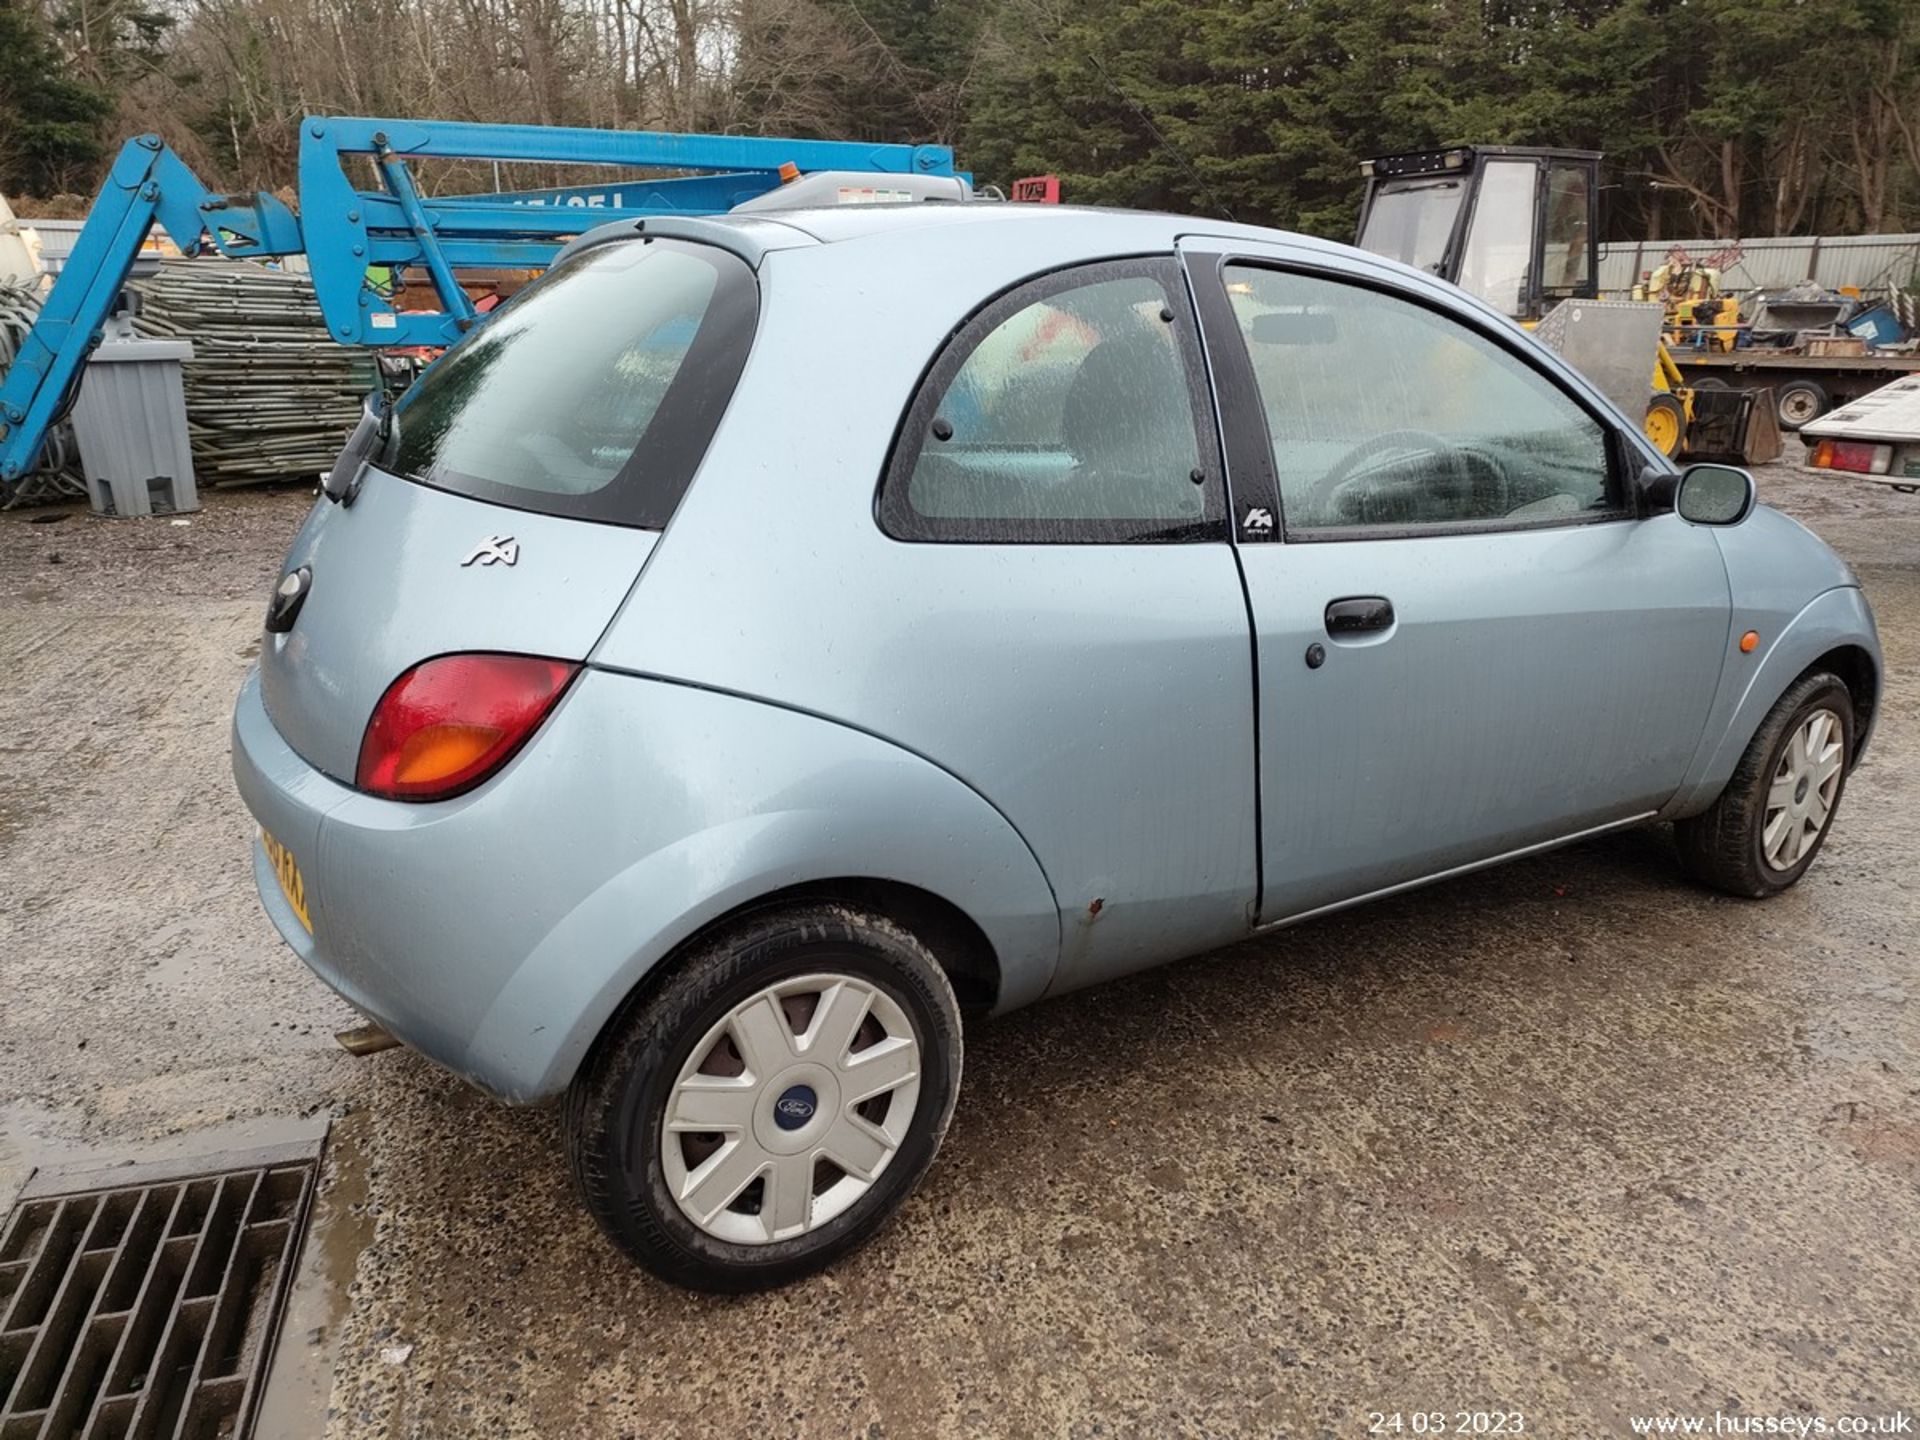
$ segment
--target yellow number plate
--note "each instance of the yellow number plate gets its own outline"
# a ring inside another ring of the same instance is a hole
[[[284,896],[292,910],[308,933],[312,933],[304,883],[292,853],[262,828],[260,835],[264,849],[273,868]]]

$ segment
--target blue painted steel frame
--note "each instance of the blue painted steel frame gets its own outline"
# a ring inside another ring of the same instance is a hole
[[[593,225],[663,214],[712,215],[778,187],[781,167],[945,176],[956,173],[947,147],[344,117],[308,117],[301,129],[298,218],[269,193],[232,197],[212,194],[155,135],[138,136],[123,146],[35,327],[0,387],[0,485],[16,480],[33,465],[48,430],[80,374],[146,237],[155,222],[188,254],[210,247],[234,258],[306,254],[326,324],[340,343],[387,347],[448,345],[478,319],[457,275],[470,267],[542,269],[567,240]],[[420,196],[407,162],[428,157],[707,172],[665,179],[620,177],[601,184],[475,196]],[[441,301],[438,312],[402,315],[365,283],[372,266],[425,268]],[[349,156],[371,156],[385,190],[358,190],[343,169]]]

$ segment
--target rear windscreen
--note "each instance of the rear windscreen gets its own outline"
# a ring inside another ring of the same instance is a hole
[[[649,528],[663,528],[701,460],[740,375],[752,338],[758,302],[755,275],[740,259],[715,247],[638,238],[590,247],[554,269],[479,326],[428,369],[400,403],[387,468],[419,483],[522,509]]]

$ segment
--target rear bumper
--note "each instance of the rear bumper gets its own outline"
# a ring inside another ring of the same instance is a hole
[[[479,990],[486,987],[485,965],[462,969],[450,947],[429,942],[427,932],[441,929],[438,906],[415,903],[411,922],[401,918],[401,895],[392,884],[356,894],[329,858],[331,846],[323,839],[330,817],[380,803],[345,787],[312,767],[292,750],[265,713],[256,674],[250,674],[239,696],[233,720],[232,761],[237,788],[257,822],[294,856],[305,882],[311,934],[287,900],[260,836],[253,840],[253,874],[263,908],[285,942],[314,973],[355,1008],[434,1061],[500,1093],[512,1093],[519,1078],[472,1064],[468,1033]],[[381,931],[397,925],[396,944],[410,928],[418,948],[387,952],[377,959],[363,945],[369,922]],[[462,940],[449,934],[443,939],[458,948]]]
[[[643,916],[631,930],[604,927],[557,945],[570,921],[619,870],[628,851],[609,834],[604,775],[595,783],[596,748],[581,741],[577,698],[591,686],[583,676],[530,744],[497,775],[467,794],[441,803],[407,804],[360,793],[317,770],[293,750],[266,712],[256,675],[250,675],[235,703],[231,757],[238,790],[259,825],[289,851],[300,869],[311,934],[293,912],[258,836],[254,843],[254,875],[263,906],[285,941],[322,981],[409,1047],[503,1099],[518,1103],[548,1099],[566,1087],[585,1044],[574,1033],[600,982],[649,940]]]

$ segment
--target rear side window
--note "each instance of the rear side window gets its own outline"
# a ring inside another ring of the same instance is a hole
[[[995,299],[963,327],[933,367],[907,416],[881,494],[881,519],[886,532],[900,539],[1057,542],[1139,542],[1224,537],[1211,430],[1186,296],[1171,261],[1152,258],[1102,263],[1050,275]]]
[[[752,338],[758,303],[755,275],[739,258],[717,248],[674,241],[636,239],[592,247],[557,267],[455,346],[422,376],[396,410],[398,436],[388,468],[416,482],[516,508],[647,528],[663,528],[696,470],[738,381]]]

